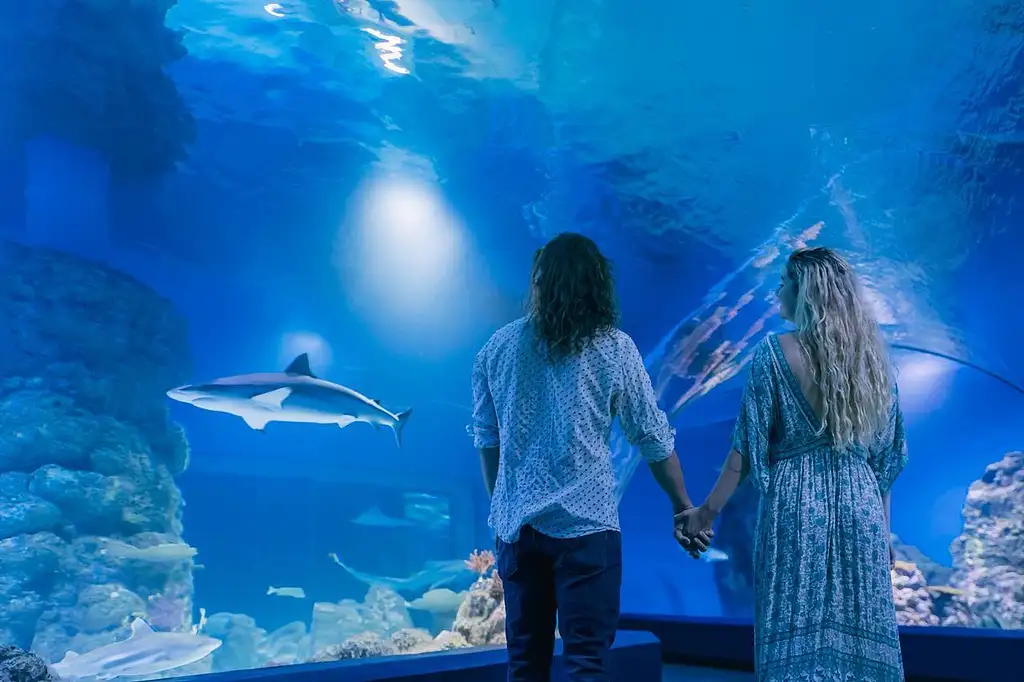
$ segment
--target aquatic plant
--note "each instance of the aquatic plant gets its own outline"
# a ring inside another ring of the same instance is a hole
[[[465,562],[467,568],[482,577],[495,566],[496,559],[494,553],[489,550],[474,550]]]

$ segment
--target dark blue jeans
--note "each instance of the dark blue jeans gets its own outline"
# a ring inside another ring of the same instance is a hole
[[[509,661],[508,682],[550,682],[557,614],[568,678],[572,682],[606,682],[610,681],[609,658],[619,619],[622,570],[620,532],[606,531],[571,539],[551,538],[526,525],[515,543],[497,542],[497,568],[504,585],[506,612],[506,630]]]

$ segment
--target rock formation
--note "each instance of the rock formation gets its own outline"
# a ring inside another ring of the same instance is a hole
[[[952,585],[963,592],[972,626],[1012,629],[1024,628],[1024,452],[1012,452],[987,467],[981,478],[970,487],[963,511],[964,527],[960,537],[952,544],[953,568]]]
[[[51,682],[56,679],[42,659],[31,653],[12,646],[0,646],[0,682]]]
[[[61,659],[68,650],[85,651],[127,636],[126,624],[132,615],[152,616],[155,626],[172,630],[188,629],[192,619],[192,566],[190,561],[142,561],[110,548],[145,548],[161,543],[182,543],[181,496],[173,478],[187,466],[188,448],[181,429],[168,421],[164,391],[184,381],[190,374],[185,325],[172,306],[137,281],[96,264],[56,252],[5,244],[0,245],[0,380],[0,643],[30,649],[49,663]]]
[[[495,570],[489,576],[480,578],[470,589],[458,612],[452,630],[462,636],[471,646],[506,645],[505,620],[506,614],[504,600],[503,583]]]
[[[165,16],[176,0],[156,0],[144,3],[127,0],[40,0],[27,4],[9,18],[9,28],[0,34],[0,50],[18,66],[0,80],[0,94],[6,106],[5,133],[26,141],[43,135],[98,152],[113,173],[129,176],[158,175],[173,168],[195,136],[194,120],[166,69],[186,54],[181,35],[165,26]]]

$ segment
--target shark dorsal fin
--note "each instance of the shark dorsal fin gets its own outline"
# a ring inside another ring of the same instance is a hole
[[[285,370],[285,373],[291,375],[296,375],[307,376],[312,378],[316,378],[310,368],[308,354],[306,353],[302,353],[291,362]]]
[[[153,634],[154,632],[150,625],[144,619],[136,617],[130,624],[131,634],[131,638],[138,638]]]

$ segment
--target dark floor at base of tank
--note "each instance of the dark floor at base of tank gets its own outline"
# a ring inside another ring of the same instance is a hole
[[[752,682],[754,678],[753,673],[678,665],[665,665],[663,671],[662,682]]]

